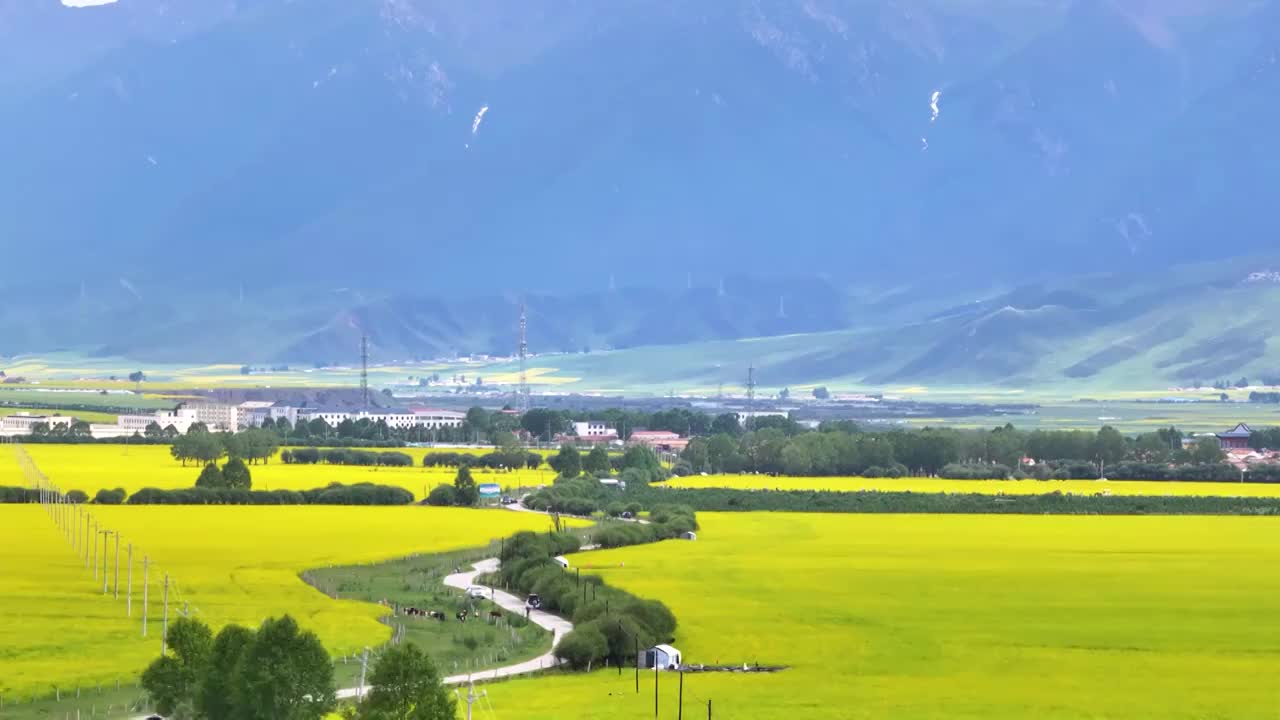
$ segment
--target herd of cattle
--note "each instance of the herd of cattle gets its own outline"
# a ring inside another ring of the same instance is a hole
[[[406,616],[413,617],[420,617],[426,619],[434,619],[444,623],[446,617],[443,612],[432,610],[425,610],[410,606],[401,608],[401,612]],[[469,610],[465,609],[455,614],[455,618],[460,622],[465,622],[471,617],[479,617],[481,613],[473,613]],[[488,612],[488,619],[493,620],[501,619],[504,616],[502,612],[496,610]]]

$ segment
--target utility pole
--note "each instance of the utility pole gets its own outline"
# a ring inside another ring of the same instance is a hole
[[[682,720],[683,716],[683,669],[681,669],[679,676],[678,705],[678,716],[677,720]]]
[[[84,554],[85,568],[89,569],[89,546],[88,537],[90,530],[91,516],[86,510],[85,515],[85,531],[84,548],[83,550]]]
[[[640,667],[639,639],[637,634],[634,639],[635,643],[635,690],[637,695],[639,692],[639,679],[638,674]]]
[[[109,530],[100,530],[99,533],[103,536],[102,545],[102,592],[105,596],[108,592],[109,585],[108,559],[108,537],[115,533]]]
[[[708,699],[707,704],[707,720],[712,720],[712,701]]]
[[[659,677],[660,675],[658,663],[655,657],[654,670],[654,716],[655,720],[658,720],[659,716]]]
[[[148,593],[149,557],[144,555],[143,601],[142,602],[142,637],[146,638],[147,632],[148,600]]]
[[[754,363],[749,366],[748,372],[747,387],[747,422],[754,426],[754,408],[755,392],[756,384]],[[744,422],[744,430],[747,426]]]
[[[101,533],[99,524],[94,521],[93,534],[94,543],[93,548],[93,562],[94,576],[95,582],[98,578],[98,538]]]
[[[132,553],[132,542],[127,547],[127,563],[128,567],[127,574],[127,617],[131,617],[132,607]]]
[[[466,720],[472,720],[472,706],[479,698],[487,696],[487,691],[482,691],[480,695],[475,694],[474,682],[469,680],[468,683],[468,693],[466,699],[467,707]]]
[[[120,545],[120,534],[117,530],[115,533],[115,567],[114,574],[113,599],[118,600],[119,595]]]
[[[365,687],[369,652],[369,648],[365,647],[363,651],[361,662],[361,670],[359,686],[357,690],[357,697],[362,698],[365,693]]]
[[[166,644],[168,621],[168,613],[169,607],[168,602],[169,580],[169,576],[166,572],[164,576],[164,589],[163,593],[164,603],[162,632],[161,653],[162,657],[166,649]]]

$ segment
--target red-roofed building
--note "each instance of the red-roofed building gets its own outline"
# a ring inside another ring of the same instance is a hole
[[[677,432],[665,431],[636,430],[632,432],[628,440],[629,444],[645,445],[655,449],[671,452],[680,452],[688,445],[689,439],[681,437]]]

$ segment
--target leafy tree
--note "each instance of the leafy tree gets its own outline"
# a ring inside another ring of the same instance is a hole
[[[779,400],[787,401],[790,397],[790,393],[789,388],[784,388],[779,391],[777,396]]]
[[[143,436],[149,439],[159,439],[163,437],[164,432],[158,422],[152,421],[144,428]]]
[[[482,433],[487,433],[490,428],[490,413],[483,408],[477,406],[471,408],[467,411],[465,421],[472,430]]]
[[[1126,454],[1126,442],[1122,434],[1113,427],[1105,425],[1097,434],[1095,445],[1097,458],[1106,464],[1114,464],[1123,460]]]
[[[222,467],[222,475],[224,487],[235,489],[250,489],[252,485],[250,470],[240,457],[233,457]]]
[[[187,434],[192,435],[209,433],[209,427],[203,422],[197,421],[194,422],[188,427]]]
[[[724,413],[717,416],[711,423],[709,431],[712,435],[722,435],[737,436],[741,434],[742,430],[738,415],[734,413]]]
[[[465,466],[460,467],[455,477],[454,484],[454,488],[456,496],[455,503],[464,506],[474,506],[479,500],[479,491],[476,483],[471,474],[469,467]]]
[[[216,464],[210,464],[203,467],[195,483],[195,487],[216,488],[227,487],[223,472]]]
[[[692,472],[699,473],[710,471],[709,441],[703,438],[693,438],[680,455],[681,460],[688,464]]]
[[[146,377],[145,373],[139,370],[133,372],[128,375],[128,380],[136,384],[145,381]]]
[[[394,646],[384,652],[376,664],[369,680],[372,689],[361,707],[359,716],[364,720],[454,720],[456,716],[456,701],[441,683],[441,676],[434,662],[415,645],[406,643]]]
[[[541,437],[548,440],[558,434],[565,432],[569,427],[569,421],[563,413],[542,408],[534,408],[525,413],[521,418],[521,427],[536,437]]]
[[[814,387],[812,391],[813,398],[820,400],[826,400],[830,398],[830,391],[824,386]]]
[[[321,720],[335,704],[335,691],[332,661],[314,632],[300,630],[293,618],[287,615],[281,618],[270,618],[263,622],[250,643],[245,646],[236,667],[233,683],[236,720]]]
[[[656,454],[652,448],[644,445],[633,445],[625,450],[621,465],[622,470],[634,469],[645,475],[647,482],[654,482],[664,479],[666,474]]]
[[[558,453],[548,459],[548,464],[561,476],[567,478],[576,478],[582,473],[582,460],[579,451],[571,445],[562,445]]]
[[[87,494],[80,490],[73,490],[68,491],[66,494],[66,498],[69,503],[80,504],[87,502],[89,498]]]
[[[205,673],[197,689],[195,700],[195,710],[207,720],[231,720],[236,717],[234,682],[236,666],[254,639],[254,631],[237,625],[227,625],[214,638]]]
[[[1221,448],[1221,444],[1216,438],[1210,437],[1205,437],[1197,440],[1191,449],[1190,456],[1191,461],[1195,463],[1206,464],[1221,463],[1225,456]]]
[[[199,681],[202,677],[212,648],[212,634],[209,628],[198,620],[179,616],[170,626],[166,638],[166,654],[151,663],[142,675],[141,684],[156,705],[157,712],[165,716],[187,715],[193,704]]]
[[[595,445],[587,455],[583,463],[583,468],[586,472],[596,476],[608,475],[611,471],[611,465],[608,450],[602,445]]]

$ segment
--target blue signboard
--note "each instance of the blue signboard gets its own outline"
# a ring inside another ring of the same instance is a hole
[[[482,497],[498,497],[501,493],[501,485],[494,483],[485,483],[478,486],[479,492]]]

